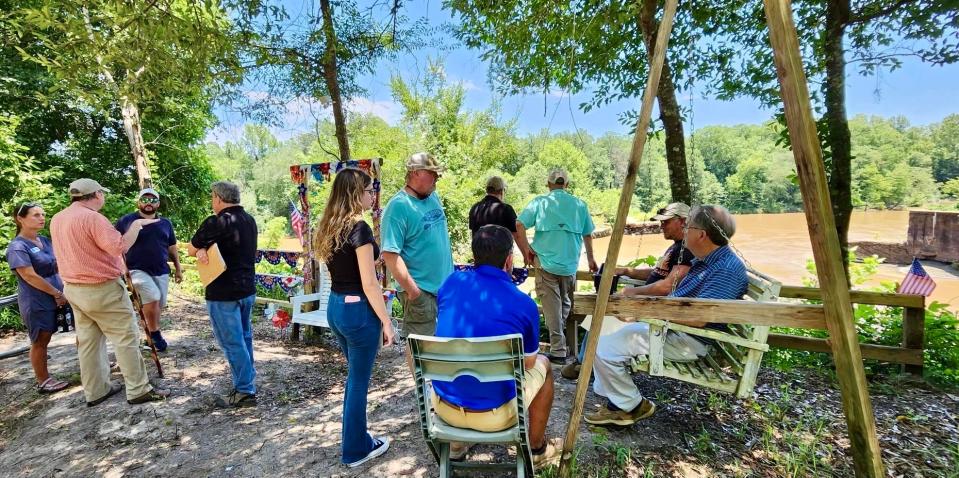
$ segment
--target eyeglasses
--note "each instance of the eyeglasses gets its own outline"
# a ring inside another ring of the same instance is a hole
[[[39,206],[39,204],[34,202],[26,202],[28,203],[23,203],[17,210],[16,216],[22,216],[24,213],[24,211],[29,211],[29,209],[35,207]]]
[[[375,190],[371,188],[372,189],[364,189],[364,192],[372,196],[375,196]]]
[[[144,196],[139,199],[140,204],[141,203],[148,204],[157,204],[161,201],[160,200],[159,198],[153,197]]]

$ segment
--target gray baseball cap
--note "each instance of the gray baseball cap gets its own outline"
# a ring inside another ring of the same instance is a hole
[[[74,181],[70,184],[68,189],[70,196],[75,197],[83,196],[100,191],[110,192],[110,190],[100,185],[97,181],[87,178],[82,178]]]
[[[687,218],[690,211],[690,207],[684,203],[680,202],[675,202],[669,204],[665,207],[658,210],[656,214],[649,220],[656,221],[660,221],[667,220],[674,217],[678,217]]]

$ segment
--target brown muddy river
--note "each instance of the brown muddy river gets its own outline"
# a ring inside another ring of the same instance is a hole
[[[737,231],[731,242],[753,268],[772,276],[789,285],[802,285],[802,278],[811,276],[806,269],[806,262],[813,259],[804,213],[786,213],[782,214],[766,214],[736,215]],[[853,215],[850,230],[850,241],[905,242],[908,223],[908,211],[856,211]],[[938,284],[932,295],[932,300],[949,303],[952,310],[959,309],[959,275],[947,265],[932,261],[924,261],[923,266]],[[668,247],[668,242],[660,235],[630,236],[624,238],[618,263],[623,264],[637,257],[658,256]],[[859,288],[867,288],[882,281],[901,281],[909,267],[883,264],[872,279]],[[594,240],[594,251],[597,262],[604,262],[609,241],[608,237]]]

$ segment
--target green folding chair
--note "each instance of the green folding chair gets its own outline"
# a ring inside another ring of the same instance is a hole
[[[470,470],[497,471],[515,469],[518,477],[532,477],[534,472],[527,428],[527,416],[523,393],[524,375],[525,371],[522,338],[518,333],[500,336],[479,338],[444,338],[416,335],[409,335],[408,339],[414,367],[415,389],[423,436],[438,462],[441,478],[450,477],[456,469]],[[516,385],[517,424],[507,429],[496,432],[485,432],[454,427],[439,418],[432,410],[432,392],[427,386],[427,380],[451,381],[463,375],[471,376],[482,382],[514,380]],[[476,443],[493,443],[516,444],[516,463],[454,462],[450,460],[450,443],[454,441]]]

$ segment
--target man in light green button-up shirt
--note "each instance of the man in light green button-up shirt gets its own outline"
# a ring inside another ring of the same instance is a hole
[[[581,248],[585,244],[589,269],[594,272],[598,269],[593,255],[591,234],[594,226],[585,203],[565,190],[569,182],[567,173],[562,170],[554,170],[549,174],[547,185],[550,191],[547,195],[539,196],[532,200],[517,218],[517,238],[527,266],[536,266],[536,291],[541,300],[545,322],[550,333],[550,361],[561,364],[566,363],[567,347],[564,331],[564,325],[572,306],[572,299],[576,283],[576,276]],[[535,228],[535,233],[532,246],[526,241],[526,228]]]

